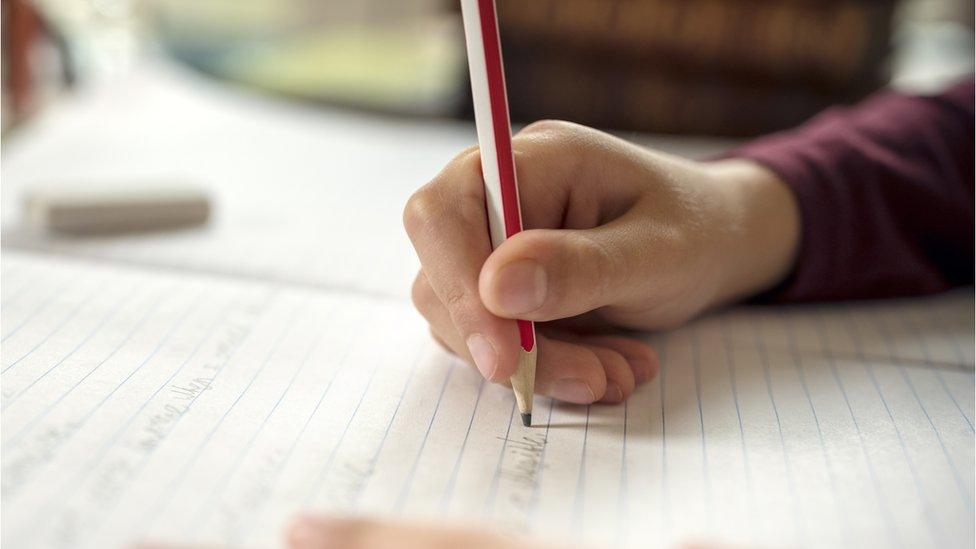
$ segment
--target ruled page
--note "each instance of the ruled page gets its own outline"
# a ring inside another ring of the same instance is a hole
[[[138,540],[277,548],[285,520],[303,510],[468,523],[588,545],[672,546],[677,542],[705,541],[744,546],[971,547],[973,542],[973,295],[968,291],[920,300],[779,309],[734,309],[668,333],[649,336],[666,364],[660,375],[621,406],[567,406],[536,397],[536,428],[522,428],[510,389],[483,382],[477,373],[437,348],[407,301],[308,290],[290,286],[89,263],[4,251],[0,295],[3,546],[8,547],[118,547]]]

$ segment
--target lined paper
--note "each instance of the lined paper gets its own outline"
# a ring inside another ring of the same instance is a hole
[[[664,546],[690,541],[715,541],[730,545],[820,547],[969,547],[974,543],[973,294],[965,291],[929,299],[810,307],[737,309],[711,316],[673,332],[648,336],[665,363],[659,378],[638,390],[624,405],[569,406],[536,397],[537,427],[522,428],[510,389],[489,383],[431,343],[424,324],[406,301],[211,276],[105,265],[5,251],[2,269],[2,542],[9,547],[115,547],[142,540],[277,547],[285,520],[303,510],[474,523],[517,533],[603,545]]]

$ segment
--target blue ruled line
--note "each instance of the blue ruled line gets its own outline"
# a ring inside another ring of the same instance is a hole
[[[396,406],[387,424],[386,428],[378,446],[373,455],[369,461],[369,466],[371,470],[378,461],[387,439],[391,428],[400,411],[405,396],[412,382],[414,375],[423,355],[423,349],[420,354],[415,360],[408,377],[404,384]],[[369,483],[369,478],[361,489],[356,493],[352,503],[352,508],[357,509],[360,498]]]
[[[188,460],[184,464],[175,478],[177,479],[169,488],[168,497],[164,496],[156,499],[150,507],[151,511],[147,514],[153,518],[143,522],[146,531],[150,531],[156,520],[161,516],[161,512],[177,493],[178,489],[186,479],[189,471],[209,444],[214,435],[236,406],[242,400],[257,378],[263,371],[277,351],[281,343],[296,323],[299,316],[299,310],[303,307],[299,307],[289,317],[289,322],[281,331],[261,364],[251,377],[248,382],[229,407],[225,410],[216,423],[207,433],[202,441],[196,447]]]
[[[575,534],[580,535],[582,530],[585,487],[586,459],[586,455],[591,408],[591,405],[586,405],[586,417],[581,450],[579,470],[573,508],[573,529]]]
[[[401,513],[412,485],[414,477],[428,439],[431,429],[440,407],[445,390],[452,375],[456,368],[452,365],[450,365],[444,380],[432,414],[426,428],[422,442],[409,472],[407,478],[394,506],[394,511],[397,515]]]
[[[207,524],[217,508],[212,502],[218,495],[226,491],[226,487],[250,451],[258,437],[264,430],[271,418],[293,386],[295,381],[304,369],[313,351],[319,344],[324,334],[319,333],[313,340],[304,354],[301,361],[284,388],[270,409],[265,415],[258,427],[250,437],[244,446],[237,454],[231,467],[227,468],[221,478],[215,485],[210,493],[201,503],[196,514],[197,519],[191,529],[198,530]]]
[[[42,311],[62,292],[71,285],[72,280],[70,280],[59,286],[52,292],[19,324],[9,332],[0,338],[0,344],[16,333]],[[3,372],[5,372],[7,368],[4,368]]]
[[[53,330],[49,332],[35,345],[26,353],[8,365],[4,367],[0,373],[5,373],[43,345],[54,335],[58,332],[79,313],[86,304],[99,294],[98,288],[75,306],[71,311]],[[28,319],[3,338],[4,341],[15,333],[25,324],[30,320]],[[43,304],[39,309],[43,308]]]
[[[475,416],[481,399],[486,382],[485,378],[481,378],[477,395],[462,442],[460,447],[448,482],[442,495],[440,505],[441,513],[445,513],[453,497],[455,485],[457,480],[461,464],[467,445]]]
[[[5,401],[0,410],[4,410],[12,404],[17,399],[56,369],[79,350],[100,331],[113,318],[121,311],[135,292],[135,287],[133,290],[126,294],[101,320],[88,334],[66,354],[25,387]]]

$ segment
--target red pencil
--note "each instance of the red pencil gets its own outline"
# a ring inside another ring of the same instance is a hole
[[[461,0],[475,116],[484,177],[489,228],[493,248],[497,248],[506,239],[522,230],[520,206],[514,160],[511,143],[511,130],[494,0]],[[510,378],[524,426],[530,427],[537,355],[534,325],[531,321],[517,320],[521,343],[521,350],[517,372]]]

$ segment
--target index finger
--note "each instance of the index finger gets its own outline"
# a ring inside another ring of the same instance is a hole
[[[478,289],[478,279],[481,267],[491,251],[485,206],[485,194],[477,149],[469,149],[459,155],[432,181],[416,192],[407,203],[404,213],[404,225],[420,259],[425,274],[434,292],[447,309],[459,333],[464,340],[476,365],[487,380],[500,381],[508,379],[516,370],[519,342],[515,321],[498,318],[491,314],[481,302]]]

